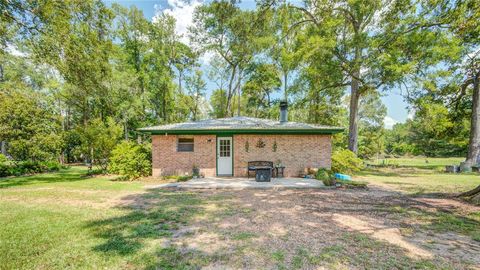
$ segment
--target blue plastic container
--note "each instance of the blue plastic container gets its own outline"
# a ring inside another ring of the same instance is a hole
[[[336,179],[340,180],[344,180],[351,181],[351,176],[343,174],[337,173],[334,175]]]

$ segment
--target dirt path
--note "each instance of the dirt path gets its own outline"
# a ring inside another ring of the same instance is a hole
[[[467,232],[459,231],[454,227],[445,229],[438,224],[437,214],[442,213],[442,217],[447,214],[456,217],[462,214],[479,212],[478,208],[466,206],[460,202],[447,199],[419,198],[409,197],[397,192],[375,187],[368,190],[282,190],[202,191],[197,194],[207,201],[214,196],[223,198],[204,205],[205,209],[223,209],[223,214],[208,215],[179,230],[171,243],[186,250],[195,250],[216,259],[209,262],[209,268],[256,269],[260,268],[275,269],[329,269],[334,268],[345,269],[372,269],[425,268],[480,269],[480,242],[473,240]]]

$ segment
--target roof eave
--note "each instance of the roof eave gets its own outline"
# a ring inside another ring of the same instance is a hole
[[[313,134],[334,134],[343,132],[345,128],[328,128],[324,129],[203,129],[179,130],[181,129],[173,130],[157,130],[141,129],[137,129],[137,131],[153,135],[163,135],[167,134],[178,135],[184,135],[207,134],[286,134],[300,134],[304,135]]]

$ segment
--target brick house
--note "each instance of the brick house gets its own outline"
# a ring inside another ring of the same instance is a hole
[[[297,176],[309,168],[331,168],[331,134],[342,132],[344,128],[308,124],[287,121],[287,104],[282,102],[280,112],[280,121],[238,116],[234,117],[172,124],[142,128],[138,130],[152,135],[152,176],[191,174],[194,166],[200,169],[200,174],[207,176],[247,176],[248,161],[269,161],[285,166],[284,175],[288,177]]]

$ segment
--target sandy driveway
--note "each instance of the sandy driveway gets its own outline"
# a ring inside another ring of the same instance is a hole
[[[232,191],[224,190],[190,191],[203,200],[202,208],[207,212],[175,231],[172,240],[164,245],[173,245],[187,253],[196,252],[206,257],[205,268],[216,269],[265,269],[409,269],[413,268],[426,269],[438,268],[455,269],[480,268],[480,242],[473,240],[471,236],[454,226],[446,227],[439,226],[440,222],[444,222],[443,217],[455,218],[480,213],[480,209],[447,199],[418,198],[408,197],[399,193],[375,187],[366,190],[330,190],[322,189],[300,190],[241,190]],[[470,225],[476,221],[465,220]]]

